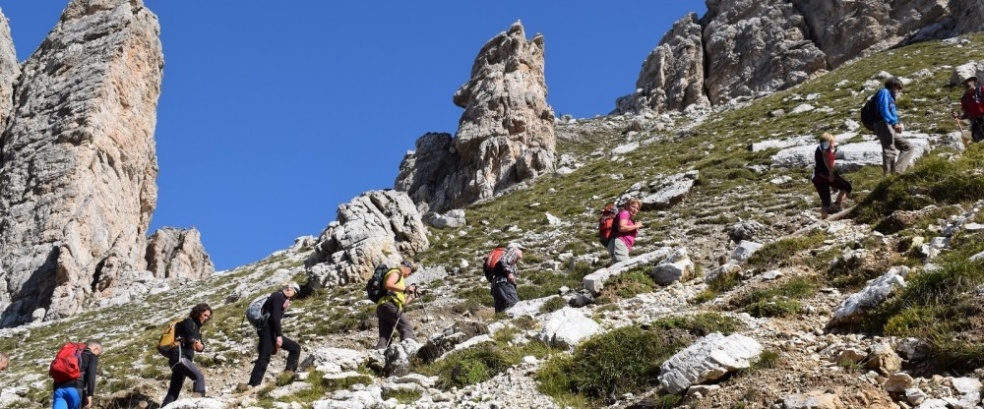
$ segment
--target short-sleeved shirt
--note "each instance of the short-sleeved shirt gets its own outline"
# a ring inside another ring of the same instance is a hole
[[[630,217],[632,217],[628,210],[622,209],[616,216],[614,227],[617,233],[617,238],[624,242],[630,251],[633,247],[638,231],[637,229],[626,232],[620,231],[621,220],[626,220],[635,225],[635,221]]]

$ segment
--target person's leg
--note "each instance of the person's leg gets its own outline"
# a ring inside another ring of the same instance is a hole
[[[377,312],[379,332],[379,337],[377,342],[376,349],[383,349],[387,348],[399,315],[399,309],[391,302],[387,302],[378,306],[377,307]]]
[[[811,180],[821,200],[821,219],[826,219],[827,215],[828,217],[831,201],[831,195],[829,182],[824,175],[815,175],[812,180]]]
[[[264,325],[258,332],[258,356],[251,373],[248,384],[251,386],[257,386],[261,384],[269,363],[275,344],[275,340],[268,326]]]
[[[894,129],[885,122],[877,122],[875,125],[876,134],[882,147],[883,171],[885,175],[895,172],[895,165],[898,152],[894,147],[895,134]]]
[[[608,245],[607,250],[610,256],[611,261],[609,265],[616,263],[615,256],[615,243],[621,240],[616,238],[612,238],[614,239],[611,239]]]
[[[972,138],[974,142],[981,142],[984,138],[984,117],[970,120],[970,123]]]
[[[60,387],[62,388],[55,389],[53,393],[53,398],[52,409],[78,409],[81,405],[81,399],[76,388],[72,387]]]
[[[288,351],[288,355],[285,370],[295,372],[297,371],[301,347],[298,343],[285,336],[282,339],[282,344],[281,349]]]
[[[895,133],[894,145],[900,153],[896,161],[895,170],[898,173],[904,172],[912,163],[915,152],[914,146],[910,142],[899,135]]]
[[[629,260],[629,251],[627,246],[623,240],[617,238],[613,240],[613,250],[613,264]]]
[[[397,330],[400,332],[401,340],[411,339],[415,339],[414,328],[406,314],[401,314],[399,319],[397,323]]]
[[[176,400],[180,394],[185,376],[184,373],[183,368],[175,359],[173,364],[171,364],[172,373],[167,393],[161,405],[162,407],[167,405]]]
[[[503,311],[505,307],[501,294],[501,290],[497,289],[502,285],[496,285],[491,288],[491,294],[493,298],[494,304],[494,311],[497,313]]]
[[[193,380],[193,392],[203,397],[205,396],[206,392],[205,378],[203,374],[195,364],[186,358],[182,358],[181,362],[182,370],[185,376]]]
[[[839,193],[836,202],[838,206],[842,204],[844,197],[849,196],[853,190],[853,186],[845,179],[838,175],[835,175],[835,178],[832,184],[832,186],[838,189]]]
[[[515,286],[507,283],[503,285],[503,294],[505,310],[513,306],[519,301],[519,297]]]

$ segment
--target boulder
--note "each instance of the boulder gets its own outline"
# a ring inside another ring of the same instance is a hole
[[[154,136],[157,104],[161,89],[163,58],[157,17],[139,0],[73,0],[66,6],[58,23],[22,67],[13,95],[0,100],[14,102],[9,110],[0,101],[0,115],[8,111],[0,149],[4,154],[0,177],[0,266],[6,285],[0,292],[0,327],[30,322],[35,311],[43,311],[43,320],[67,317],[101,301],[92,294],[92,283],[99,282],[110,259],[116,272],[145,269],[146,236],[157,197],[156,177],[158,172]],[[9,92],[10,64],[4,29],[0,29],[0,95]],[[126,286],[126,282],[114,281],[116,286]]]
[[[200,232],[193,227],[188,229],[179,229],[166,227],[158,230],[148,238],[146,254],[147,269],[157,278],[169,279],[176,282],[184,280],[195,280],[211,276],[215,271],[214,266],[202,243]],[[104,281],[107,277],[101,277]]]
[[[610,278],[632,269],[638,266],[656,262],[656,260],[661,260],[670,255],[674,250],[669,247],[663,247],[656,250],[633,257],[625,261],[613,264],[595,271],[585,276],[583,280],[583,287],[594,294],[599,294],[604,287],[604,282]],[[514,305],[513,309],[517,308]]]
[[[866,287],[859,292],[851,295],[846,299],[834,310],[828,326],[857,323],[862,317],[862,313],[866,310],[877,306],[883,301],[897,288],[905,287],[905,276],[909,273],[909,268],[904,266],[897,266],[890,269],[883,275],[869,282]]]
[[[889,375],[893,374],[901,369],[902,360],[895,352],[890,345],[883,343],[872,345],[865,360],[865,366],[870,369],[875,370],[884,375]]]
[[[834,163],[837,171],[853,171],[865,166],[881,166],[882,162],[880,143],[875,140],[838,145],[838,160]],[[800,168],[812,166],[814,162],[815,144],[797,146],[781,150],[772,157],[773,166],[787,168]],[[921,134],[904,133],[903,137],[913,145],[914,153],[912,159],[913,163],[928,151],[930,144],[928,139],[929,135]]]
[[[547,91],[544,75],[544,40],[540,34],[527,41],[522,23],[516,22],[506,32],[502,32],[487,42],[476,57],[469,81],[455,92],[453,102],[464,109],[455,138],[447,134],[427,134],[417,141],[417,150],[406,154],[395,183],[395,189],[408,193],[415,203],[437,212],[458,208],[477,201],[490,199],[519,182],[554,172],[555,153],[554,114],[546,99]]]
[[[884,389],[889,392],[896,393],[903,393],[908,389],[916,387],[916,383],[910,374],[902,373],[896,373],[889,376],[883,385]]]
[[[462,209],[453,209],[443,214],[435,213],[429,213],[427,219],[429,225],[438,229],[451,228],[458,228],[466,225],[465,211]]]
[[[328,347],[322,347],[310,352],[301,363],[300,368],[311,368],[325,374],[337,374],[349,371],[355,371],[367,361],[364,352],[349,349]]]
[[[629,198],[636,197],[640,199],[642,205],[641,210],[649,211],[666,209],[682,201],[693,186],[699,176],[699,171],[693,170],[683,173],[658,177],[646,185],[639,183],[632,185],[616,202],[620,205],[626,202]]]
[[[696,384],[702,384],[717,380],[734,371],[747,368],[758,358],[762,351],[762,346],[755,340],[744,335],[736,334],[726,336],[716,332],[706,336],[668,359],[660,367],[660,373],[658,377],[661,389],[669,393],[677,394]]]
[[[546,317],[544,325],[537,338],[546,343],[563,348],[572,348],[578,344],[581,340],[591,336],[601,330],[600,325],[586,316],[579,310],[564,306],[561,310],[555,311]]]
[[[746,240],[742,240],[744,241],[739,242],[736,248],[735,248],[730,256],[730,259],[741,263],[747,260],[753,254],[764,246],[762,244]]]
[[[413,203],[405,193],[390,190],[366,192],[338,208],[336,221],[331,222],[318,238],[314,254],[306,261],[308,284],[315,288],[328,288],[368,279],[377,265],[382,264],[395,265],[404,259],[411,259],[429,246],[424,225]]]
[[[688,281],[694,277],[695,273],[695,265],[688,256],[686,248],[681,248],[676,250],[673,254],[656,265],[652,271],[651,276],[656,283],[660,285],[669,285],[677,281],[683,282]]]
[[[843,409],[845,407],[838,395],[829,393],[817,392],[810,392],[791,395],[783,399],[782,404],[782,408],[787,409]]]

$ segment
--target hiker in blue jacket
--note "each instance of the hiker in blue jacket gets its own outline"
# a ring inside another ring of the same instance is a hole
[[[291,378],[297,369],[301,348],[298,343],[283,335],[281,323],[284,313],[290,305],[290,300],[298,295],[301,287],[295,282],[288,282],[283,285],[282,289],[271,294],[262,308],[263,312],[269,314],[264,325],[257,330],[258,338],[258,357],[254,364],[248,383],[238,385],[237,390],[241,392],[247,391],[261,384],[272,355],[280,349],[285,349],[288,353],[285,371]]]
[[[178,347],[169,350],[168,362],[172,372],[167,393],[161,405],[166,406],[177,399],[183,386],[184,378],[193,378],[193,392],[195,397],[204,397],[206,393],[205,378],[202,372],[193,362],[195,352],[205,351],[200,328],[211,318],[212,310],[207,303],[199,303],[193,307],[187,318],[175,325],[175,339],[178,343]]]
[[[52,409],[75,409],[92,407],[92,400],[95,390],[99,356],[102,352],[102,347],[100,341],[89,340],[81,354],[79,361],[80,375],[78,379],[53,385]]]
[[[911,144],[900,136],[903,130],[897,111],[896,101],[904,86],[899,79],[892,77],[885,81],[884,88],[875,95],[877,110],[881,117],[874,125],[875,132],[882,146],[883,170],[884,175],[903,172],[910,165],[914,151]]]

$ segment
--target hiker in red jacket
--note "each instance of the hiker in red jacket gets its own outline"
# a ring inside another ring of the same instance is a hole
[[[977,86],[977,80],[976,76],[967,76],[962,79],[962,84],[965,90],[961,100],[962,113],[953,112],[953,117],[959,119],[964,119],[969,120],[972,138],[975,143],[984,140],[984,91],[981,86]]]
[[[102,347],[100,341],[89,340],[81,354],[79,365],[81,376],[77,379],[66,382],[53,384],[53,409],[68,409],[91,408],[96,384],[96,376],[98,365],[98,357],[102,352]]]
[[[826,219],[830,213],[841,211],[842,200],[851,193],[853,185],[834,172],[834,165],[837,141],[831,133],[824,133],[820,139],[820,143],[815,151],[815,168],[811,180],[821,199],[821,219]],[[831,204],[831,188],[839,191],[835,202]]]

